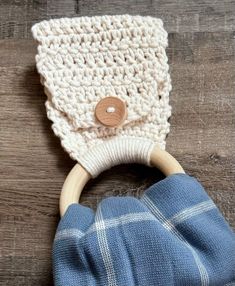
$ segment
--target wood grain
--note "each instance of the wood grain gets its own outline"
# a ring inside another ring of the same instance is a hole
[[[44,106],[45,96],[36,71],[34,57],[36,53],[36,45],[32,39],[30,31],[32,24],[41,20],[65,16],[116,14],[133,14],[150,15],[162,18],[169,33],[169,47],[167,51],[169,58],[173,88],[171,95],[171,103],[173,107],[173,114],[171,118],[171,131],[167,141],[167,150],[177,158],[188,173],[197,177],[217,204],[231,225],[235,228],[235,90],[235,4],[234,0],[217,1],[169,0],[165,1],[135,0],[126,1],[103,0],[105,1],[45,0],[36,1],[30,0],[2,0],[0,4],[0,142],[1,167],[0,171],[1,191],[0,213],[1,217],[0,248],[0,285],[8,286],[31,285],[46,286],[53,285],[51,270],[51,247],[59,216],[58,202],[61,187],[68,172],[75,164],[62,149],[59,140],[52,134],[51,123],[47,120]],[[162,178],[161,174],[153,169],[137,165],[116,167],[106,172],[88,184],[82,196],[82,204],[95,208],[101,198],[113,195],[141,195],[146,187]]]

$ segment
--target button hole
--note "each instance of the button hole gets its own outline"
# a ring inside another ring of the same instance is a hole
[[[107,108],[106,111],[108,113],[114,113],[115,111],[115,107],[111,106]]]

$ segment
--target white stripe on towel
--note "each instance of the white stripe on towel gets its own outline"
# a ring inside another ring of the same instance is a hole
[[[194,249],[193,248],[169,220],[167,220],[164,216],[151,200],[150,198],[145,195],[142,198],[142,199],[159,221],[162,223],[163,227],[175,235],[191,252],[197,265],[200,274],[201,280],[201,286],[208,286],[209,284],[209,277],[205,267],[201,261],[198,255]]]
[[[111,256],[108,244],[105,228],[105,222],[103,219],[102,215],[101,208],[98,208],[97,213],[95,220],[96,231],[97,233],[98,243],[100,248],[101,254],[107,274],[108,286],[116,286],[118,285],[116,281],[116,276]]]

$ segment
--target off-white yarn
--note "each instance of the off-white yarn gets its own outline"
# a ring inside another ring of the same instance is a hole
[[[37,68],[48,97],[46,104],[48,118],[53,121],[52,127],[56,135],[60,137],[62,145],[72,158],[79,162],[94,176],[98,175],[101,165],[112,165],[114,161],[121,163],[120,159],[125,162],[136,161],[149,164],[149,155],[154,144],[158,144],[161,148],[165,149],[165,138],[170,129],[168,121],[171,111],[169,103],[169,94],[171,87],[165,50],[167,46],[167,34],[160,19],[149,17],[124,15],[120,16],[105,16],[58,19],[40,22],[32,27],[33,36],[39,43],[36,59]],[[128,115],[122,127],[116,128],[108,128],[103,126],[95,119],[94,110],[97,103],[106,96],[114,96],[126,101]],[[97,159],[100,163],[100,168],[93,162]],[[111,160],[106,157],[110,156]]]

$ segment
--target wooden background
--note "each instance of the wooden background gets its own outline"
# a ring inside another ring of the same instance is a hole
[[[33,24],[44,19],[67,16],[115,14],[133,14],[150,15],[162,18],[169,33],[169,44],[168,53],[173,86],[171,101],[173,112],[171,119],[171,131],[167,141],[167,148],[182,164],[188,173],[197,177],[217,204],[231,225],[235,227],[235,59],[235,0],[216,1],[198,0],[151,0],[106,0],[102,1],[48,0],[0,0],[0,150],[1,162],[0,166],[1,200],[0,210],[1,218],[0,247],[0,285],[8,286],[31,285],[44,286],[53,285],[51,270],[51,246],[58,221],[58,201],[61,187],[67,174],[74,163],[62,149],[59,140],[54,136],[45,112],[44,103],[46,99],[36,71],[34,58],[36,51],[36,44],[32,39],[30,29]],[[155,170],[142,166],[131,165],[116,167],[106,172],[90,183],[83,193],[82,202],[94,208],[102,197],[114,195],[140,195],[147,186],[160,179],[161,175]]]

